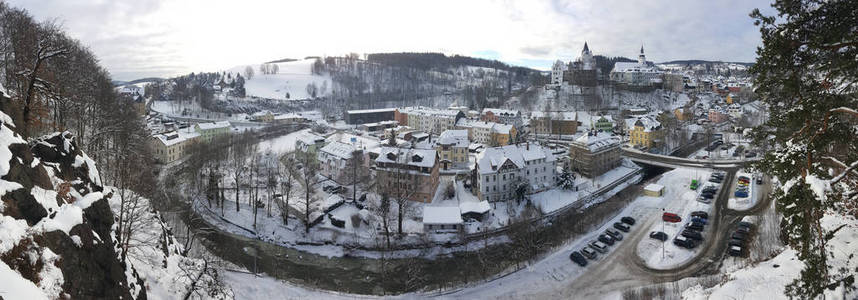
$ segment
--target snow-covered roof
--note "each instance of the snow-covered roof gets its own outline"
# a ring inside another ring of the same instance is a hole
[[[661,73],[661,71],[656,67],[645,64],[641,64],[638,62],[616,62],[611,72],[630,72],[653,73]]]
[[[590,152],[597,152],[603,149],[614,146],[619,146],[620,142],[618,137],[606,132],[589,132],[586,134],[584,134],[573,141],[573,145],[577,145],[578,146],[589,149]]]
[[[284,114],[280,114],[275,116],[274,117],[275,120],[290,119],[302,119],[303,117],[297,114],[293,113],[288,113]]]
[[[466,147],[469,145],[468,132],[467,130],[446,130],[441,134],[437,140],[437,144],[442,145],[450,145],[454,147]]]
[[[648,132],[660,129],[661,125],[660,122],[659,122],[650,116],[644,116],[634,119],[634,126],[639,126],[643,127],[643,132]]]
[[[300,141],[305,144],[310,145],[321,142],[323,142],[326,140],[322,137],[308,132],[304,132],[306,133],[299,134],[297,138],[298,141]]]
[[[380,109],[375,109],[355,110],[350,110],[346,112],[349,114],[356,114],[369,113],[388,112],[392,112],[396,110],[396,108],[384,108]]]
[[[198,123],[197,126],[198,126],[200,130],[206,130],[213,129],[226,128],[230,127],[230,122],[228,121],[220,121],[218,122]]]
[[[336,141],[334,141],[318,150],[322,153],[326,153],[342,159],[350,159],[353,153],[356,149],[351,145],[343,143]]]
[[[472,201],[464,202],[460,203],[459,207],[462,214],[469,213],[477,213],[482,214],[486,213],[492,209],[488,201],[484,200],[479,202]]]
[[[264,110],[262,111],[256,112],[251,115],[251,116],[255,117],[266,116],[271,114],[271,112],[266,110]]]
[[[555,157],[549,149],[543,147],[536,143],[530,143],[529,147],[525,144],[516,144],[499,147],[494,147],[488,148],[478,155],[477,160],[478,170],[480,174],[493,173],[497,171],[498,167],[508,160],[513,162],[519,168],[526,167],[525,162],[543,159],[547,162],[551,162],[555,161]]]
[[[510,134],[511,131],[513,127],[513,125],[504,124],[500,124],[496,123],[492,129],[493,132],[497,132],[503,134]]]
[[[406,164],[411,166],[432,168],[436,163],[436,157],[437,155],[435,150],[427,149],[406,149],[390,147],[382,147],[380,154],[376,160],[377,163],[387,163]]]
[[[446,207],[428,206],[423,207],[423,224],[461,224],[463,221],[461,217],[461,213],[459,207]]]
[[[484,108],[483,110],[483,114],[485,114],[489,112],[493,113],[494,115],[515,116],[519,115],[520,113],[519,111],[515,110],[511,110],[496,108]]]
[[[647,191],[657,192],[661,192],[664,188],[664,186],[663,185],[655,184],[654,183],[646,186],[645,189]]]
[[[184,142],[188,140],[193,139],[199,137],[199,133],[195,132],[191,126],[187,128],[182,129],[175,131],[166,133],[153,135],[153,137],[157,139],[166,146],[170,146]]]
[[[406,107],[402,108],[399,108],[400,113],[419,115],[439,117],[455,117],[462,112],[458,110],[445,109],[441,109],[422,107]]]

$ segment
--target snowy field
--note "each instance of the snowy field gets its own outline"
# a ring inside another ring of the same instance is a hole
[[[694,211],[702,211],[711,212],[711,205],[696,201],[699,194],[706,186],[715,185],[706,181],[711,173],[710,171],[695,169],[677,169],[664,174],[657,184],[665,186],[664,197],[657,197],[654,201],[646,202],[652,204],[651,208],[660,216],[663,207],[666,212],[676,213],[682,218],[682,222],[676,223],[671,223],[659,221],[654,223],[647,231],[664,231],[668,236],[668,240],[664,242],[647,237],[641,240],[637,247],[637,253],[649,267],[660,269],[668,269],[681,265],[695,256],[703,248],[699,246],[691,250],[675,246],[671,240],[679,234],[690,219],[689,214]],[[699,187],[696,191],[689,188],[689,184],[693,178],[706,182]],[[709,237],[706,234],[708,230],[704,230],[704,239]]]
[[[332,85],[331,78],[326,75],[314,75],[311,71],[311,67],[315,60],[311,59],[288,62],[276,63],[279,69],[276,74],[262,74],[259,68],[259,64],[236,66],[227,72],[244,74],[246,66],[249,66],[254,69],[255,76],[245,82],[246,95],[264,98],[283,100],[298,100],[311,98],[306,89],[307,85],[313,83],[320,88],[325,84],[327,87],[325,95],[329,94]],[[285,98],[288,92],[289,98]],[[324,96],[321,93],[316,96]]]

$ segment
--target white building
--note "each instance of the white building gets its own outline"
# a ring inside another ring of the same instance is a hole
[[[551,79],[550,83],[551,87],[560,87],[563,83],[563,75],[567,68],[566,64],[560,60],[557,60],[554,64],[551,71]]]
[[[556,158],[549,149],[543,147],[536,143],[527,143],[488,148],[478,155],[476,170],[478,178],[477,193],[480,199],[492,202],[509,200],[515,198],[515,190],[521,183],[528,183],[528,194],[546,190],[555,185],[557,175],[555,166]]]
[[[425,206],[423,208],[423,217],[424,233],[456,233],[461,229],[463,221],[459,207],[447,207]]]
[[[357,150],[354,146],[337,141],[333,141],[318,150],[317,156],[320,166],[320,171],[321,175],[325,176],[337,182],[346,166],[347,162]]]
[[[408,107],[398,109],[398,113],[407,115],[407,124],[399,124],[408,126],[416,130],[422,131],[434,134],[439,134],[445,130],[454,129],[458,120],[464,117],[464,113],[459,110],[438,109],[421,107]]]
[[[610,74],[611,80],[616,82],[634,86],[649,86],[662,84],[662,78],[663,72],[653,65],[647,64],[643,47],[642,45],[637,62],[616,62]]]

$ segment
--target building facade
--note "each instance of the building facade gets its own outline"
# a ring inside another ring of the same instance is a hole
[[[407,200],[426,203],[431,202],[439,184],[439,162],[436,150],[416,149],[407,149],[391,147],[382,147],[375,161],[377,185],[383,193],[393,197],[406,196]]]
[[[631,144],[638,147],[650,149],[661,144],[663,137],[663,132],[661,124],[651,116],[641,116],[636,119],[632,127],[629,131],[629,140]]]
[[[643,47],[641,47],[640,54],[637,62],[616,62],[610,74],[610,79],[621,87],[625,86],[630,87],[661,87],[663,83],[663,72],[656,67],[649,64],[646,60]]]
[[[219,136],[222,136],[230,133],[230,128],[231,126],[229,121],[222,121],[218,122],[204,123],[199,123],[194,126],[195,131],[200,134],[200,139],[204,142],[209,143],[213,139]]]
[[[478,155],[475,169],[476,183],[474,187],[479,198],[491,202],[514,200],[516,196],[516,188],[526,184],[527,193],[533,193],[546,190],[554,186],[557,176],[555,164],[556,158],[549,149],[543,147],[536,143],[527,143],[488,148]]]
[[[361,124],[370,123],[378,123],[384,121],[390,121],[395,119],[395,108],[385,108],[383,109],[352,110],[350,110],[345,112],[345,116],[344,117],[347,124],[357,125]],[[401,125],[405,123],[400,122]]]
[[[570,166],[572,170],[588,178],[594,178],[621,165],[621,158],[620,139],[617,137],[607,132],[589,132],[574,140],[570,145],[569,151],[570,155]]]
[[[468,147],[470,143],[467,130],[446,130],[438,138],[435,145],[435,149],[438,153],[440,160],[440,169],[447,170],[453,168],[460,168],[467,167],[469,161],[468,158]]]

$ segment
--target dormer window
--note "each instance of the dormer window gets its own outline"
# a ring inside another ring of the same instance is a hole
[[[386,157],[390,160],[392,161],[396,161],[397,155],[394,153],[392,152],[388,152],[390,153],[387,153]]]
[[[423,158],[422,156],[418,154],[414,154],[412,157],[412,161],[415,162],[422,162]]]

